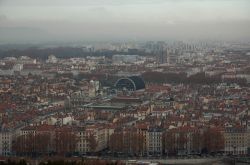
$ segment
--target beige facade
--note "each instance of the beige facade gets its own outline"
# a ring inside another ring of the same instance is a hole
[[[225,148],[224,150],[226,154],[239,155],[243,155],[247,154],[248,150],[248,149],[250,146],[250,140],[249,138],[250,132],[248,132],[246,128],[242,127],[244,128],[228,128],[226,129],[224,134],[225,140]]]
[[[80,154],[84,154],[88,152],[97,152],[102,150],[106,148],[107,148],[108,140],[108,130],[105,128],[87,128],[83,130],[79,130],[77,134],[79,138],[79,141],[77,145],[77,149],[76,149]],[[89,143],[97,143],[94,145]],[[94,138],[95,139],[90,139],[90,138]],[[93,149],[92,146],[95,146]]]
[[[148,129],[146,128],[138,128],[137,130],[138,134],[143,136],[143,154],[147,154],[147,147],[148,149],[147,143],[148,139],[147,138],[148,136],[147,135],[148,131],[147,133]]]

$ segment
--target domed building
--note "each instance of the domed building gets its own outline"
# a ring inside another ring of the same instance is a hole
[[[122,90],[126,89],[124,90],[134,91],[138,90],[145,89],[145,83],[143,79],[141,77],[137,76],[130,76],[132,77],[121,78],[116,81],[115,86],[117,90]]]

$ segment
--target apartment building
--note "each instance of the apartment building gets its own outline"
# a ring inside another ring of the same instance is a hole
[[[149,128],[148,132],[147,133],[147,147],[148,155],[162,155],[163,145],[162,147],[162,142],[163,132],[164,132],[162,128],[158,128],[157,127],[153,128]]]
[[[0,155],[7,156],[11,154],[12,142],[12,133],[11,131],[1,130],[0,128]]]
[[[91,126],[93,127],[79,128],[77,134],[79,138],[79,141],[78,141],[76,150],[81,154],[84,154],[88,152],[97,152],[107,148],[108,140],[108,131],[106,128],[97,126]]]
[[[228,127],[230,128],[226,128],[224,133],[225,141],[225,148],[224,150],[226,154],[239,155],[244,155],[248,153],[249,151],[249,134],[250,132],[247,131],[246,127]]]

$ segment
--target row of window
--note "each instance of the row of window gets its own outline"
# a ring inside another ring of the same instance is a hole
[[[150,147],[148,148],[150,153],[150,151],[161,151],[163,149],[160,147]]]

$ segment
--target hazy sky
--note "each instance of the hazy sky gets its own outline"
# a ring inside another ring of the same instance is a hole
[[[20,42],[43,41],[75,41],[80,40],[85,41],[92,40],[141,40],[198,39],[245,40],[250,38],[250,0],[0,0],[0,42]]]

